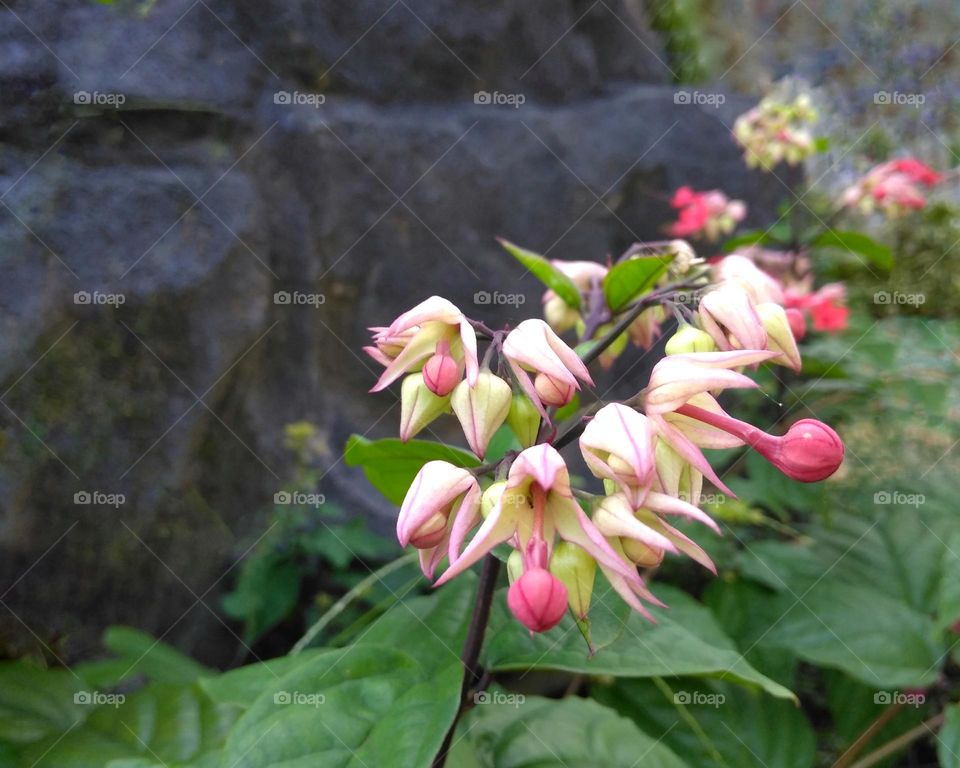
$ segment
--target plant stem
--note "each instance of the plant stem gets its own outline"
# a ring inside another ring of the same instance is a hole
[[[856,759],[859,754],[875,735],[903,708],[904,704],[900,703],[894,703],[883,710],[879,716],[874,720],[870,724],[842,754],[832,768],[848,768]]]
[[[293,647],[288,655],[297,655],[307,647],[316,637],[321,632],[355,599],[363,594],[371,588],[375,582],[379,581],[385,576],[415,561],[418,556],[416,552],[408,553],[372,572],[359,582],[339,599],[320,619],[316,621]]]
[[[934,731],[942,725],[944,718],[943,712],[923,722],[919,725],[888,742],[853,765],[852,768],[870,768],[909,745],[918,739],[929,734],[934,736]]]
[[[691,288],[697,287],[701,284],[696,276],[687,280],[677,282],[653,291],[630,305],[610,331],[598,340],[581,358],[584,364],[588,365],[598,358],[633,322],[644,310],[661,303],[667,298],[680,291]]]
[[[447,732],[440,749],[433,763],[433,768],[444,768],[453,737],[460,718],[469,706],[469,694],[482,676],[478,661],[490,613],[493,595],[501,562],[493,554],[488,554],[484,560],[472,615],[461,655],[461,659],[464,669],[464,676],[459,709]]]

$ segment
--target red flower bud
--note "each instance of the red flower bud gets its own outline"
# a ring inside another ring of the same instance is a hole
[[[567,609],[568,597],[567,590],[563,583],[544,568],[530,568],[510,586],[508,593],[508,605],[514,616],[532,632],[545,632],[559,623]]]
[[[844,446],[840,438],[834,430],[822,422],[812,419],[803,419],[794,423],[782,437],[759,441],[754,446],[756,450],[787,476],[802,482],[816,482],[827,478],[839,468],[844,456]]]
[[[423,380],[429,390],[439,397],[444,397],[452,392],[462,378],[462,371],[456,360],[450,353],[449,344],[441,341],[437,346],[436,353],[427,360],[422,369]]]

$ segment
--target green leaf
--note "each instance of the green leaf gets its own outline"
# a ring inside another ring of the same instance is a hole
[[[115,698],[113,703],[90,707],[91,713],[84,724],[67,732],[53,734],[24,750],[22,758],[26,767],[39,760],[38,766],[69,766],[73,768],[100,768],[105,765],[134,767],[164,765],[174,768],[206,764],[210,765],[237,715],[237,708],[214,704],[197,686],[153,683],[135,693]]]
[[[259,696],[268,684],[277,680],[301,665],[324,653],[331,653],[330,649],[320,648],[311,648],[303,651],[296,656],[285,656],[243,666],[214,677],[203,678],[198,681],[201,688],[210,699],[217,703],[246,708]]]
[[[937,752],[939,765],[943,768],[960,768],[960,704],[951,704],[944,711],[944,722],[937,736]]]
[[[75,696],[83,693],[85,687],[83,682],[64,669],[43,669],[21,661],[0,662],[0,740],[16,743],[26,743],[50,735],[55,738],[80,723],[88,715],[89,709],[78,704]]]
[[[656,590],[670,609],[651,609],[658,623],[653,624],[632,611],[621,624],[621,632],[589,658],[579,632],[568,615],[555,630],[532,637],[504,610],[505,599],[502,595],[496,599],[483,665],[492,672],[533,668],[562,670],[593,675],[614,675],[624,677],[667,677],[684,676],[717,677],[760,688],[777,697],[796,699],[789,690],[754,669],[737,650],[733,642],[720,629],[709,610],[681,591],[664,586]],[[618,604],[619,596],[595,589],[591,618],[595,626],[597,617],[603,617],[606,603]]]
[[[522,447],[513,431],[507,424],[503,424],[494,434],[488,445],[485,461],[492,463],[501,460],[509,450],[520,450]]]
[[[128,675],[142,674],[155,681],[173,683],[190,683],[204,675],[215,674],[212,671],[168,645],[137,629],[121,626],[112,626],[105,632],[103,641],[105,646],[124,661],[129,662]]]
[[[729,239],[722,246],[723,251],[727,252],[731,252],[743,246],[776,244],[778,242],[770,231],[757,231],[748,232]]]
[[[498,237],[498,242],[531,273],[574,309],[579,309],[581,303],[579,290],[570,278],[565,275],[542,256]]]
[[[271,681],[229,734],[222,764],[236,768],[263,768],[274,765],[334,768],[373,766],[428,766],[439,747],[459,705],[462,669],[455,655],[438,671],[425,669],[411,656],[391,646],[371,645],[366,642],[321,654],[308,660],[277,681]],[[433,652],[438,656],[448,652],[434,644]]]
[[[632,301],[652,289],[666,271],[674,257],[673,253],[663,255],[634,257],[613,266],[607,273],[602,283],[607,305],[613,313],[619,312]]]
[[[779,700],[730,684],[716,682],[683,680],[660,683],[663,690],[651,680],[618,680],[613,685],[593,687],[595,698],[633,720],[645,732],[662,737],[663,743],[695,765],[726,765],[730,768],[809,768],[814,765],[816,742],[813,730],[800,709],[787,700]]]
[[[251,557],[243,563],[235,590],[224,597],[222,604],[226,613],[233,618],[245,620],[244,639],[248,644],[288,616],[298,603],[301,575],[299,567],[285,556],[272,552],[266,555]]]
[[[643,732],[627,719],[594,701],[574,697],[556,700],[533,697],[517,697],[494,690],[488,693],[488,703],[475,706],[461,725],[459,739],[448,764],[456,766],[484,766],[491,768],[545,768],[552,766],[600,766],[607,768],[683,768],[687,765],[656,737]]]
[[[777,590],[775,614],[781,616],[765,635],[764,645],[784,648],[809,662],[839,669],[870,686],[881,689],[924,687],[938,679],[948,643],[945,630],[946,619],[936,620],[934,615],[940,605],[952,615],[956,605],[952,597],[944,598],[943,582],[955,573],[955,558],[946,547],[952,518],[924,517],[878,506],[868,518],[836,514],[830,527],[816,525],[806,528],[810,538],[801,543],[767,542],[750,546],[741,556],[743,572]]]
[[[828,151],[830,146],[830,141],[828,137],[824,136],[814,138],[813,147],[816,153],[821,153]]]
[[[891,269],[893,265],[893,257],[891,249],[863,233],[854,231],[842,231],[828,230],[820,235],[812,244],[813,247],[828,248],[837,248],[849,251],[865,257],[875,265],[885,270]]]
[[[461,467],[479,466],[479,461],[472,453],[440,443],[418,440],[411,440],[405,443],[393,438],[371,441],[359,435],[351,435],[344,450],[344,460],[348,466],[361,466],[369,482],[394,504],[401,504],[413,480],[423,465],[432,460],[442,460]]]

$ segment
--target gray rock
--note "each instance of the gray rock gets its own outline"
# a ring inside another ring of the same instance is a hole
[[[369,325],[382,324],[434,292],[495,325],[536,312],[542,288],[495,244],[497,234],[560,259],[601,259],[640,239],[656,239],[671,216],[666,194],[681,184],[718,188],[755,203],[754,222],[788,192],[775,179],[745,172],[727,128],[747,103],[732,96],[722,111],[676,104],[637,2],[497,2],[475,7],[453,2],[254,2],[137,3],[48,2],[0,12],[0,303],[3,333],[0,337],[0,586],[11,609],[0,620],[0,636],[11,654],[66,634],[65,658],[94,653],[103,627],[113,623],[135,624],[213,663],[228,663],[238,642],[213,613],[232,576],[221,577],[262,531],[273,494],[289,477],[292,460],[283,446],[283,425],[305,419],[316,423],[328,445],[321,491],[380,530],[389,530],[394,513],[338,456],[351,431],[378,437],[395,433],[399,419],[397,393],[365,394],[378,373],[361,352]],[[477,291],[523,294],[522,310],[475,303]],[[73,504],[75,492],[124,493],[120,507]],[[477,90],[523,94],[520,107],[473,103]],[[324,295],[321,307],[275,304],[277,290]],[[634,354],[610,374],[635,389],[645,378]],[[319,107],[276,102],[280,91],[325,95]],[[123,297],[123,304],[75,303],[76,292]],[[438,424],[435,434],[457,440],[454,423]],[[121,105],[98,100],[93,93],[125,95]],[[89,103],[74,103],[79,89],[90,92]]]

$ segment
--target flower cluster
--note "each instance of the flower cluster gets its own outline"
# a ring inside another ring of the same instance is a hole
[[[801,361],[796,339],[802,333],[803,317],[795,310],[786,308],[785,295],[780,283],[745,256],[733,254],[714,263],[714,286],[704,294],[690,323],[682,325],[676,334],[666,343],[667,354],[704,353],[718,350],[725,352],[744,349],[769,351],[775,354],[771,362],[800,371]]]
[[[694,235],[713,242],[720,237],[731,233],[739,222],[746,216],[746,204],[739,200],[730,200],[721,190],[713,190],[698,192],[687,186],[677,189],[670,201],[670,206],[678,210],[678,220],[669,227],[669,231],[672,236],[686,238]]]
[[[796,166],[815,151],[816,145],[808,125],[816,120],[817,115],[807,94],[800,94],[791,101],[783,101],[773,97],[764,98],[758,105],[739,117],[734,124],[733,133],[736,140],[744,149],[744,159],[748,166],[770,169],[782,162]]]
[[[943,176],[915,158],[902,158],[883,163],[874,167],[862,178],[843,192],[841,202],[844,206],[857,209],[867,214],[878,210],[890,217],[900,216],[912,210],[922,209],[927,202],[922,188],[931,188],[942,182]]]
[[[593,383],[583,359],[543,321],[529,318],[510,330],[484,333],[491,346],[478,364],[475,324],[446,300],[434,296],[398,318],[387,328],[373,328],[375,345],[366,351],[386,368],[375,391],[404,375],[401,437],[406,440],[438,416],[451,411],[460,420],[468,446],[482,458],[494,432],[507,422],[522,447],[490,465],[471,470],[443,461],[429,461],[420,468],[403,501],[396,529],[400,543],[418,548],[423,572],[431,579],[446,558],[447,568],[434,583],[442,585],[465,571],[499,545],[508,545],[509,609],[532,633],[554,628],[569,609],[577,620],[587,620],[597,569],[628,605],[650,619],[646,605],[662,605],[649,589],[640,569],[656,568],[667,554],[687,557],[715,572],[708,553],[672,523],[676,518],[698,522],[719,533],[718,525],[698,506],[704,477],[724,493],[730,493],[702,450],[749,445],[789,477],[805,482],[820,481],[834,472],[843,460],[843,444],[830,427],[808,418],[795,422],[783,436],[773,436],[726,413],[715,397],[725,389],[757,386],[742,370],[768,361],[799,368],[799,356],[779,283],[742,256],[730,256],[715,267],[716,288],[705,295],[698,313],[699,327],[684,324],[668,342],[668,355],[654,367],[646,387],[628,402],[603,404],[592,416],[575,418],[583,462],[605,488],[599,496],[574,489],[555,431],[540,429],[551,420],[552,408],[568,404],[577,390]],[[587,293],[605,268],[576,263],[567,274]],[[495,353],[500,365],[490,370]]]

